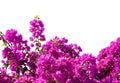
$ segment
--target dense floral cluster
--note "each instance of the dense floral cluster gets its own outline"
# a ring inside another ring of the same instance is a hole
[[[115,83],[119,83],[120,81],[120,39],[119,37],[116,41],[112,41],[110,45],[110,46],[107,47],[101,50],[99,54],[97,60],[98,58],[98,68],[100,72],[102,75],[101,81],[102,79],[104,82],[108,82],[108,80],[109,80]]]
[[[110,46],[109,46],[105,48],[100,51],[97,57],[95,57],[91,54],[89,54],[85,53],[81,54],[82,50],[81,47],[76,44],[68,44],[68,40],[65,38],[60,38],[56,36],[56,37],[43,44],[41,43],[46,40],[45,35],[43,35],[44,28],[44,24],[37,16],[34,20],[30,21],[30,29],[29,29],[32,34],[33,35],[29,38],[31,43],[32,44],[28,45],[28,41],[23,39],[22,35],[17,32],[17,30],[11,29],[6,31],[5,35],[4,33],[0,32],[0,40],[2,40],[5,46],[2,52],[3,61],[2,59],[3,67],[0,68],[0,83],[120,83],[120,38],[119,38],[115,41],[111,42]],[[8,74],[7,70],[8,71],[10,72]]]

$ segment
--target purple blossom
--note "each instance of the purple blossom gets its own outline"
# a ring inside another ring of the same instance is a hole
[[[42,21],[38,19],[35,19],[30,22],[31,27],[30,27],[30,32],[31,32],[33,37],[30,37],[30,40],[36,39],[35,38],[37,38],[40,39],[41,41],[45,41],[45,36],[42,34],[44,30],[44,25]],[[34,37],[34,38],[33,38]]]
[[[17,31],[18,30],[11,29],[9,30],[7,30],[5,34],[5,38],[8,42],[13,43],[18,43],[22,41],[22,35],[18,34]]]
[[[76,44],[68,44],[68,39],[64,38],[60,38],[56,36],[56,37],[43,44],[42,45],[42,41],[45,41],[45,35],[43,35],[44,28],[44,24],[37,16],[34,20],[30,21],[30,31],[32,35],[29,39],[31,42],[30,47],[27,40],[23,40],[22,35],[17,32],[17,30],[11,29],[6,31],[5,35],[0,32],[0,40],[2,40],[5,45],[4,49],[2,51],[2,57],[4,58],[2,61],[4,67],[0,68],[0,82],[3,83],[120,83],[120,38],[116,38],[118,39],[116,41],[112,41],[108,47],[101,49],[97,57],[95,57],[91,54],[83,53],[83,55],[79,54],[82,52],[82,48]],[[11,72],[12,73],[7,73],[8,68]]]

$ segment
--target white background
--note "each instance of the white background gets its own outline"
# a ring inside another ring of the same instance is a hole
[[[64,37],[68,38],[70,44],[71,43],[76,43],[82,47],[84,53],[91,53],[95,56],[97,56],[98,52],[103,48],[109,45],[112,40],[116,40],[117,37],[120,37],[120,1],[118,0],[0,0],[0,31],[4,32],[8,29],[17,29],[20,34],[21,32],[24,36],[24,38],[28,38],[30,36],[29,31],[29,21],[33,19],[35,15],[39,15],[41,19],[44,22],[45,26],[45,32],[44,34],[46,35],[47,41],[57,35],[59,38]]]

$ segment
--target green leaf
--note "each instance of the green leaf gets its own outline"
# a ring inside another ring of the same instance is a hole
[[[38,15],[37,15],[33,18],[40,19]]]

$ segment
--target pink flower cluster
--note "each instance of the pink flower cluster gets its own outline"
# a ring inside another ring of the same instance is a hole
[[[37,17],[35,18],[30,23],[30,28],[29,30],[32,34],[30,38],[29,37],[31,43],[32,44],[28,45],[28,41],[23,39],[22,35],[17,32],[17,30],[11,29],[6,31],[4,35],[1,31],[0,34],[0,40],[3,41],[3,42],[5,46],[3,50],[2,49],[2,54],[3,60],[1,61],[3,65],[4,66],[0,68],[0,83],[120,83],[120,38],[119,38],[115,41],[111,42],[110,46],[109,46],[105,48],[100,51],[97,57],[95,57],[91,54],[86,54],[88,53],[79,54],[82,52],[82,48],[76,44],[68,44],[68,40],[65,38],[60,38],[56,36],[56,37],[43,44],[42,44],[46,39],[44,34],[43,36],[44,26],[44,25],[42,21]],[[10,73],[6,72],[9,71]]]

